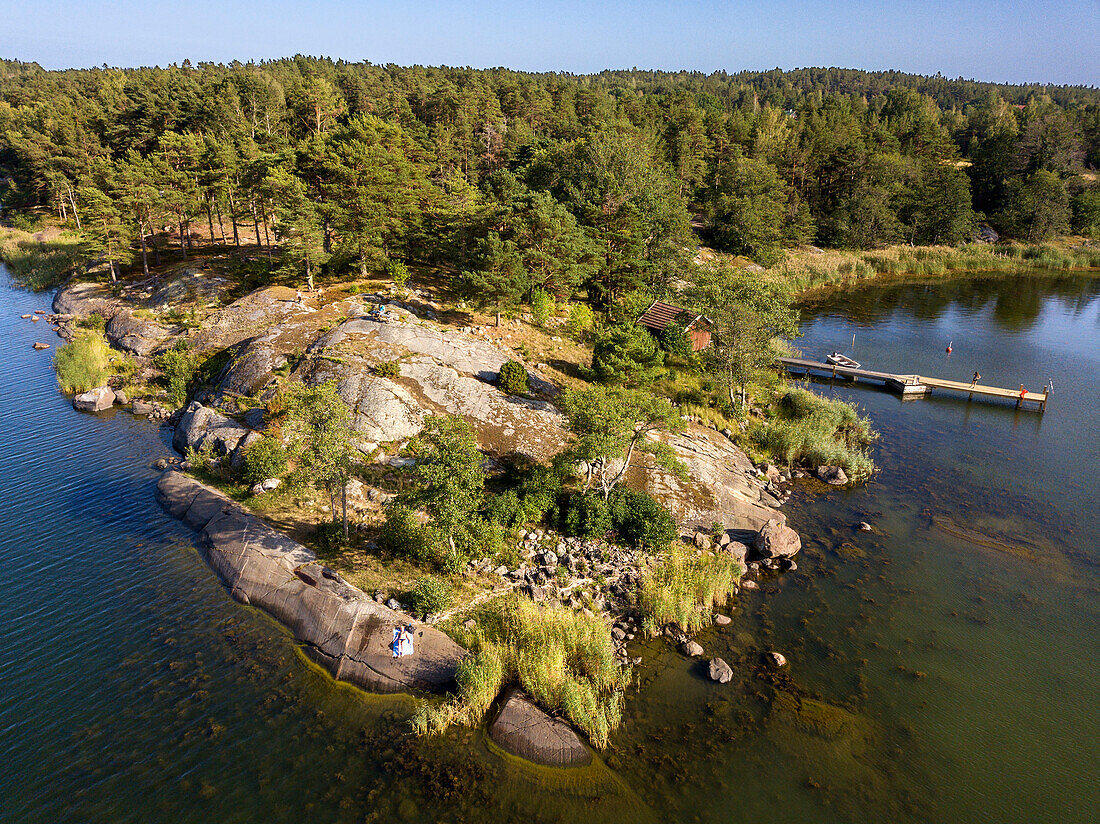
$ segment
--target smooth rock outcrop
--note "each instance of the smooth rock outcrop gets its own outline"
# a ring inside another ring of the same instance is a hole
[[[797,532],[777,520],[770,520],[762,527],[754,540],[753,547],[756,553],[763,558],[788,558],[796,554],[801,548],[801,541]]]
[[[119,309],[110,319],[106,326],[105,333],[109,341],[120,349],[143,357],[151,354],[171,335],[171,330],[151,320],[138,318],[129,309]]]
[[[216,454],[223,455],[230,454],[250,432],[247,428],[212,409],[193,400],[180,419],[173,436],[173,447],[182,454],[189,449],[200,450],[210,441]]]
[[[465,650],[442,633],[377,603],[320,562],[312,552],[281,534],[223,494],[173,470],[162,475],[157,486],[157,500],[168,513],[201,533],[200,544],[205,557],[238,602],[259,606],[289,628],[311,658],[326,667],[334,677],[376,692],[441,691],[451,685]],[[415,652],[408,656],[393,659],[390,647],[394,627],[413,623]]]
[[[79,411],[100,412],[111,408],[115,401],[115,394],[108,386],[101,386],[77,395],[72,400],[73,407]]]
[[[489,734],[492,740],[508,752],[542,765],[559,767],[582,766],[591,763],[592,757],[590,752],[573,729],[567,723],[549,716],[518,690],[512,690],[506,698],[500,712],[489,728]]]

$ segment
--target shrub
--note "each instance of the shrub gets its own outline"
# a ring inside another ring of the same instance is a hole
[[[385,519],[379,537],[379,545],[385,550],[394,555],[419,560],[425,556],[429,543],[427,531],[411,508],[399,502],[392,502],[385,508]]]
[[[597,493],[571,493],[563,509],[562,529],[569,535],[590,538],[602,537],[614,527],[608,503]]]
[[[244,481],[251,485],[261,482],[266,479],[279,477],[287,471],[288,466],[287,451],[285,447],[276,437],[265,437],[249,446],[244,452],[241,474]]]
[[[432,576],[428,576],[418,579],[413,590],[408,596],[408,603],[415,612],[423,616],[443,612],[452,605],[454,598],[452,588],[448,582]]]
[[[665,550],[678,533],[678,527],[669,510],[648,494],[628,489],[617,488],[612,494],[610,507],[613,526],[622,542],[628,545],[639,545],[651,551]]]
[[[812,465],[840,465],[852,480],[865,480],[875,469],[866,447],[876,436],[867,419],[859,415],[854,406],[842,401],[822,398],[804,389],[795,389],[786,393],[777,404],[777,418],[752,430],[752,439],[758,447],[778,460],[789,465],[800,462]]]
[[[571,333],[576,337],[582,339],[590,332],[593,326],[594,316],[591,308],[587,304],[581,303],[571,305],[568,320],[568,327]]]
[[[643,630],[651,636],[658,634],[663,626],[674,621],[685,631],[691,633],[711,624],[714,605],[727,602],[745,569],[730,553],[693,554],[683,549],[673,549],[665,553],[646,570],[638,594],[638,607],[643,616]]]
[[[686,328],[678,324],[670,324],[660,334],[659,341],[662,349],[668,353],[686,360],[691,359],[694,355],[693,345],[687,334]]]
[[[554,311],[555,307],[553,299],[545,290],[540,289],[536,289],[533,294],[531,300],[531,310],[532,318],[535,324],[541,327],[546,325]]]
[[[93,388],[105,385],[111,373],[110,360],[110,349],[105,339],[100,334],[89,333],[78,335],[73,341],[59,348],[54,358],[54,363],[60,388],[67,393],[77,393],[87,391]]]
[[[347,547],[343,524],[326,521],[317,526],[314,538],[319,550],[325,553],[338,553]]]
[[[386,378],[397,378],[400,374],[400,365],[399,361],[394,360],[380,363],[375,366],[373,370],[376,376]]]
[[[393,281],[396,286],[403,289],[407,285],[410,275],[408,268],[402,261],[387,261],[386,268],[386,273]]]
[[[663,365],[664,357],[653,336],[643,328],[632,324],[621,324],[612,327],[597,337],[593,354],[592,368],[596,378],[603,383],[613,385],[637,385],[651,382]]]
[[[170,400],[179,407],[186,402],[189,386],[198,366],[197,359],[184,341],[179,341],[176,345],[154,357],[154,365],[162,371],[163,375],[162,379]]]
[[[525,395],[529,389],[529,376],[522,364],[517,361],[509,360],[500,367],[497,380],[497,386],[503,392],[510,395]]]

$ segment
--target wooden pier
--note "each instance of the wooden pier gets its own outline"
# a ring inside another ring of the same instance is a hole
[[[790,372],[829,378],[842,378],[854,381],[862,380],[881,383],[888,388],[901,394],[903,398],[927,397],[935,389],[966,393],[970,399],[976,396],[1014,401],[1017,408],[1031,408],[1044,413],[1049,393],[1026,392],[1023,396],[1016,390],[929,377],[912,374],[907,375],[882,372],[861,368],[848,367],[799,358],[780,358],[779,362]],[[1029,403],[1036,406],[1027,407]]]

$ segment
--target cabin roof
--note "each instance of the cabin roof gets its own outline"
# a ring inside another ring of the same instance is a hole
[[[657,332],[662,331],[674,322],[681,321],[685,328],[689,328],[700,320],[709,323],[708,319],[697,313],[689,312],[679,307],[660,301],[654,301],[650,306],[638,319],[637,324]]]

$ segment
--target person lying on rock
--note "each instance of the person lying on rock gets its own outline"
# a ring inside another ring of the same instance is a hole
[[[397,658],[413,654],[414,650],[413,641],[413,629],[411,625],[406,626],[393,629],[393,638],[392,645],[393,657]]]

